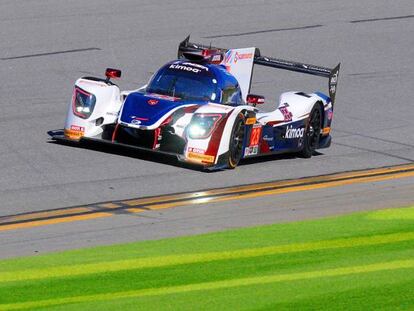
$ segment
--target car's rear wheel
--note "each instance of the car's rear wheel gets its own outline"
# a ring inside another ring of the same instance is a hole
[[[305,158],[310,158],[314,153],[319,144],[319,140],[321,131],[322,123],[322,112],[321,108],[319,104],[315,104],[311,112],[309,117],[309,121],[305,131],[304,138],[304,146],[302,150],[299,155]]]
[[[237,166],[239,162],[242,157],[243,151],[243,141],[245,133],[245,123],[243,115],[239,114],[234,122],[229,143],[228,168],[233,169]]]

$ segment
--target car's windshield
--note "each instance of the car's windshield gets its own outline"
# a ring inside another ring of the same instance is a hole
[[[160,70],[153,78],[150,82],[147,88],[147,92],[170,96],[184,100],[208,101],[217,103],[220,99],[220,93],[217,84],[217,80],[209,74],[204,74],[182,70],[176,70],[175,68],[169,69],[172,67],[167,67]]]

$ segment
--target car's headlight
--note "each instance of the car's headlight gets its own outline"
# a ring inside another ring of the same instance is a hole
[[[188,136],[193,139],[203,139],[209,137],[214,129],[222,118],[223,118],[223,114],[194,114],[187,130]]]
[[[92,94],[76,86],[75,85],[72,101],[72,107],[73,113],[77,116],[81,118],[86,119],[90,117],[93,111],[96,101],[96,97]]]

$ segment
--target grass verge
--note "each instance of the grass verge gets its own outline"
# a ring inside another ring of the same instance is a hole
[[[414,306],[414,207],[360,213],[332,218],[233,230],[203,235],[94,248],[0,261],[0,310],[34,309],[39,310],[199,310],[206,310],[345,309],[407,309]]]

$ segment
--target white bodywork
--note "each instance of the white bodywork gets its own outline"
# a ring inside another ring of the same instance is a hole
[[[82,136],[89,137],[94,137],[102,134],[104,124],[105,125],[115,123],[118,117],[118,114],[122,105],[119,87],[115,85],[106,83],[103,81],[97,81],[81,78],[76,81],[75,85],[88,92],[96,96],[96,100],[95,107],[90,117],[86,119],[80,118],[73,113],[73,97],[70,103],[65,124],[65,135],[70,138],[77,139],[81,138]],[[103,118],[103,122],[97,126],[96,121],[101,118]]]
[[[242,97],[245,102],[250,89],[251,79],[253,71],[253,66],[254,56],[256,48],[254,46],[249,48],[233,49],[228,50],[226,54],[222,63],[231,74],[236,78],[239,83],[240,88],[242,93]]]
[[[299,92],[286,92],[281,94],[277,108],[271,112],[257,112],[257,118],[258,122],[265,126],[268,122],[281,121],[277,125],[281,125],[305,119],[308,117],[315,103],[319,101],[323,105],[325,110],[331,107],[324,99],[315,94],[305,94],[309,97],[305,97],[297,94]],[[291,114],[291,119],[286,121],[286,117],[282,112],[283,109],[279,108],[286,108]]]
[[[249,110],[254,112],[255,108],[251,106],[242,106],[234,107],[216,104],[208,104],[199,108],[195,113],[200,114],[212,114],[216,113],[225,115],[227,118],[219,144],[217,153],[212,164],[217,164],[219,156],[229,151],[229,143],[232,130],[234,122],[240,112]],[[211,136],[205,139],[192,139],[189,137],[187,137],[187,143],[184,155],[186,159],[191,159],[188,152],[193,152],[195,149],[198,153],[203,154],[208,148],[209,144],[212,137]]]
[[[235,120],[240,113],[250,111],[255,115],[254,122],[260,127],[273,122],[279,126],[308,118],[310,113],[316,102],[321,102],[325,110],[331,108],[331,104],[316,94],[306,94],[294,92],[287,92],[280,95],[279,103],[275,110],[270,112],[261,112],[256,107],[245,105],[235,107],[211,103],[201,106],[193,112],[185,113],[172,124],[175,134],[185,139],[186,143],[184,153],[180,156],[183,160],[201,163],[217,164],[219,157],[229,151],[229,144]],[[72,111],[73,99],[68,111],[65,126],[65,137],[76,141],[82,137],[99,138],[103,131],[103,126],[110,124],[122,124],[120,120],[125,99],[131,91],[120,91],[117,85],[98,79],[81,78],[76,81],[75,85],[96,97],[95,107],[91,115],[86,120],[78,116]],[[204,154],[209,147],[211,136],[204,139],[192,139],[186,135],[186,130],[194,114],[212,114],[217,113],[225,116],[225,123],[221,138],[217,149],[217,153],[213,156]],[[228,50],[222,63],[233,76],[238,80],[244,102],[249,92],[253,67],[255,48],[248,48]],[[136,124],[123,124],[128,127],[146,130],[154,130],[160,127],[162,123],[178,110],[188,106],[195,106],[190,104],[184,106],[180,106],[170,111],[151,126],[144,126]],[[144,90],[145,86],[139,89]]]
[[[316,94],[305,94],[310,97],[305,97],[301,95],[297,95],[296,92],[286,92],[281,95],[280,98],[278,107],[273,111],[269,112],[260,112],[257,108],[247,105],[243,106],[231,107],[214,104],[210,104],[203,106],[196,111],[196,113],[219,113],[229,115],[225,125],[216,156],[214,160],[214,164],[217,164],[219,156],[229,151],[229,143],[234,121],[241,112],[250,111],[254,111],[256,114],[256,121],[263,126],[270,122],[276,122],[277,126],[281,126],[308,118],[310,113],[316,102],[320,102],[326,111],[332,106]],[[200,153],[208,149],[211,137],[204,139],[193,139],[187,138],[187,145],[185,151],[185,158],[189,160],[189,152],[196,150]],[[291,118],[287,120],[285,115],[282,113],[280,108],[286,108],[291,114]]]

